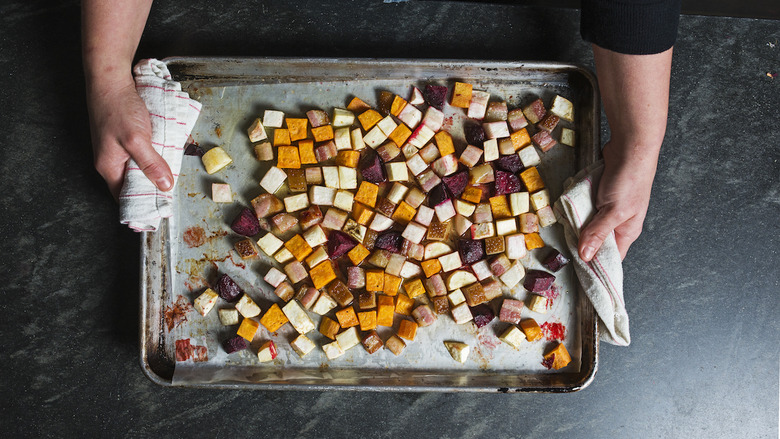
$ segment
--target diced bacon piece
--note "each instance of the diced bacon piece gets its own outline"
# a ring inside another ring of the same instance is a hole
[[[538,232],[538,216],[533,213],[524,213],[519,215],[519,228],[520,232],[525,233],[533,233]]]
[[[429,192],[435,187],[441,183],[441,180],[439,176],[435,174],[433,170],[428,169],[417,176],[417,180],[423,191]]]
[[[424,245],[414,243],[405,239],[402,249],[402,254],[405,254],[408,258],[413,259],[419,261],[423,260],[425,247]]]
[[[477,280],[481,281],[490,277],[492,273],[488,264],[486,260],[481,260],[471,265],[472,270],[476,276]]]
[[[320,291],[315,288],[311,286],[303,286],[299,292],[297,297],[303,308],[307,310],[311,309],[316,302],[320,295]]]
[[[415,319],[417,323],[420,327],[424,327],[432,325],[437,319],[436,315],[431,308],[427,305],[421,305],[412,310],[412,315]]]
[[[294,294],[294,290],[292,286],[289,282],[285,281],[277,286],[274,291],[274,294],[282,300],[286,302],[292,299]]]
[[[433,143],[429,143],[429,144],[419,150],[420,157],[427,163],[430,164],[440,156],[440,151],[438,147]]]
[[[494,258],[490,263],[490,268],[495,276],[500,276],[510,269],[512,264],[508,257],[504,253]]]
[[[312,205],[305,210],[298,213],[298,216],[301,227],[305,230],[313,226],[322,222],[323,215],[318,205]]]
[[[499,321],[515,324],[519,324],[521,317],[521,312],[523,308],[524,304],[523,302],[518,300],[512,299],[504,299],[502,306],[499,313]]]
[[[272,194],[262,194],[251,200],[251,204],[256,214],[257,218],[263,218],[281,212],[284,208],[284,203]]]
[[[509,128],[505,121],[499,121],[486,123],[482,125],[486,135],[487,139],[492,139],[505,138],[510,136]]]
[[[509,124],[512,131],[514,132],[526,127],[528,123],[521,109],[514,109],[509,112],[507,116],[507,120]]]
[[[321,224],[321,227],[334,230],[341,230],[345,223],[348,215],[344,212],[334,208],[330,208],[326,213],[324,218]]]
[[[482,149],[472,145],[468,145],[464,150],[461,155],[459,161],[469,168],[471,168],[476,165],[482,156],[483,152]]]
[[[315,128],[323,126],[330,124],[329,116],[325,111],[319,110],[311,110],[306,113],[306,115],[311,125],[311,127]]]
[[[398,115],[398,119],[410,128],[415,129],[420,122],[422,118],[422,112],[417,108],[413,105],[407,104],[401,111]]]
[[[532,136],[532,140],[536,146],[540,148],[544,152],[549,150],[558,143],[552,138],[549,132],[544,130],[541,130]]]
[[[437,217],[441,223],[443,223],[456,216],[456,212],[454,206],[451,199],[450,199],[434,207],[435,212]]]
[[[287,264],[284,268],[285,272],[292,283],[295,284],[307,278],[308,277],[308,273],[302,262],[294,261]]]
[[[377,148],[376,151],[382,161],[386,163],[391,161],[400,155],[400,149],[395,143],[391,142],[386,142]]]
[[[447,293],[447,289],[445,283],[440,274],[437,273],[432,276],[424,281],[425,287],[428,292],[430,296],[445,296]]]
[[[444,120],[444,116],[443,112],[439,110],[434,107],[429,107],[426,111],[425,115],[422,120],[422,123],[435,132],[438,132],[441,128],[443,124]]]
[[[508,110],[506,102],[498,102],[494,101],[488,103],[486,114],[484,119],[486,122],[499,121],[507,121],[507,116]]]
[[[285,233],[294,227],[298,223],[298,219],[293,215],[286,213],[280,213],[271,218],[272,223],[276,226],[281,233]]]
[[[309,167],[304,170],[305,174],[306,182],[309,185],[318,185],[323,183],[323,178],[322,171],[320,167]]]
[[[364,268],[351,266],[347,268],[347,286],[351,289],[356,289],[365,288],[366,282],[365,272]]]
[[[485,297],[488,302],[502,295],[502,290],[501,283],[496,280],[489,280],[481,283]]]
[[[487,108],[488,103],[490,96],[488,92],[476,90],[472,90],[472,94],[470,102],[468,107],[467,114],[469,118],[480,120],[484,118]]]
[[[546,112],[543,101],[541,99],[537,99],[525,107],[523,109],[523,113],[528,122],[532,124],[536,124],[545,116]]]
[[[431,167],[435,173],[441,177],[447,176],[452,174],[456,172],[458,168],[458,161],[454,154],[450,154],[439,158],[432,163]]]
[[[264,280],[275,288],[279,286],[286,278],[286,275],[279,270],[272,266],[264,278]]]
[[[315,157],[318,163],[322,163],[327,161],[337,156],[338,150],[334,141],[328,141],[315,148]]]

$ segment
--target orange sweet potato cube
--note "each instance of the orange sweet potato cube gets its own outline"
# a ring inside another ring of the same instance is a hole
[[[296,146],[278,146],[278,160],[277,167],[282,168],[299,169],[301,166],[301,162],[298,149]]]
[[[319,331],[322,335],[335,341],[336,334],[340,331],[340,324],[326,316],[323,316],[321,320]]]
[[[497,195],[489,199],[489,200],[493,217],[496,219],[509,218],[512,216],[511,211],[506,195]]]
[[[447,155],[455,153],[454,145],[452,139],[451,135],[447,132],[442,130],[436,133],[434,137],[437,146],[441,156],[443,157]]]
[[[353,307],[349,306],[340,310],[335,313],[337,319],[341,327],[345,329],[354,326],[358,326],[359,322]]]
[[[366,131],[368,131],[377,123],[383,118],[381,114],[375,110],[369,109],[357,116],[362,128]]]
[[[393,297],[384,295],[377,295],[377,325],[380,326],[391,327],[393,323],[395,308]]]
[[[478,187],[472,186],[468,186],[465,190],[461,196],[461,199],[475,204],[480,203],[482,196],[482,189]]]
[[[395,312],[402,315],[411,316],[412,307],[414,306],[415,301],[404,294],[401,294],[397,296],[395,308]]]
[[[405,201],[401,201],[395,210],[392,215],[392,219],[397,222],[404,225],[408,224],[412,220],[416,214],[416,209],[414,208]]]
[[[402,281],[402,278],[386,273],[384,275],[384,287],[383,289],[385,294],[389,296],[393,296],[397,295],[398,291]]]
[[[331,125],[325,125],[311,129],[315,142],[322,142],[334,139],[334,134],[333,129]]]
[[[382,292],[384,289],[384,271],[380,270],[367,270],[365,274],[366,274],[366,290],[370,292]]]
[[[451,103],[452,106],[462,108],[469,108],[472,95],[472,85],[467,83],[456,82],[454,88],[452,92]]]
[[[544,364],[553,369],[558,370],[568,365],[571,360],[571,358],[567,350],[563,344],[559,342],[554,348],[544,355],[544,359],[543,364]]]
[[[347,106],[347,110],[354,112],[361,112],[367,110],[371,108],[368,104],[359,98],[358,97],[354,97]]]
[[[372,310],[371,311],[358,312],[358,318],[361,331],[369,331],[374,329],[378,326],[377,319],[377,312]]]
[[[420,278],[404,283],[404,289],[408,297],[413,299],[418,296],[427,293],[422,282]]]
[[[290,145],[291,143],[289,132],[289,130],[285,129],[278,128],[274,130],[274,137],[273,146],[279,146]]]
[[[531,139],[528,133],[526,127],[514,132],[510,136],[511,141],[513,146],[516,151],[530,144],[531,143]]]
[[[530,167],[522,172],[520,175],[521,180],[526,187],[528,192],[531,193],[535,192],[539,190],[544,189],[545,185],[536,167]]]
[[[418,326],[416,322],[406,319],[402,319],[400,323],[397,333],[398,336],[407,340],[412,341],[415,339],[416,333]]]
[[[544,247],[545,244],[541,237],[538,233],[530,233],[525,235],[525,243],[528,250],[531,250]]]
[[[360,152],[352,150],[343,150],[338,152],[336,159],[336,164],[352,168],[357,168],[360,157]]]
[[[253,319],[245,318],[242,322],[236,334],[251,342],[253,339],[259,327],[259,323]]]
[[[260,323],[271,333],[275,332],[285,324],[289,321],[288,319],[281,309],[278,304],[273,304],[260,319]]]
[[[421,267],[427,279],[428,278],[437,273],[441,271],[442,267],[438,259],[432,259],[421,262]]]
[[[379,186],[371,182],[363,181],[360,186],[354,198],[354,201],[361,203],[367,206],[375,207],[379,189]]]
[[[406,141],[410,136],[412,132],[405,124],[401,123],[402,124],[397,125],[395,129],[391,132],[388,138],[395,143],[398,147],[402,147]]]
[[[314,153],[314,141],[310,139],[306,139],[298,142],[299,153],[301,164],[318,164],[316,157]]]
[[[354,203],[352,213],[353,217],[357,223],[362,225],[367,226],[373,217],[374,213],[371,209],[364,205],[360,203]]]
[[[391,105],[390,112],[392,115],[397,117],[403,109],[407,104],[408,102],[404,99],[397,95],[396,94]]]
[[[358,243],[354,248],[347,253],[347,255],[351,262],[356,266],[360,264],[371,252],[362,244]]]
[[[285,248],[293,254],[297,261],[302,262],[313,250],[312,248],[300,234],[297,234],[284,243]]]
[[[524,333],[529,342],[536,341],[541,339],[543,335],[540,327],[537,322],[533,319],[528,319],[520,321],[520,327]]]
[[[331,262],[328,260],[322,262],[314,267],[310,269],[310,276],[315,288],[320,289],[327,285],[336,278],[336,275]]]
[[[289,132],[290,141],[296,141],[308,138],[307,137],[308,118],[286,118],[287,127]]]

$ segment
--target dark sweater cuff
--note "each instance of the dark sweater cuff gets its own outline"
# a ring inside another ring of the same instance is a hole
[[[606,49],[621,53],[643,55],[663,52],[673,46],[677,35],[680,10],[680,0],[582,0],[581,19],[581,34],[583,39]]]

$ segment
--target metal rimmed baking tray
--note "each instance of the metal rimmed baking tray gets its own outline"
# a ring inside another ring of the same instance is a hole
[[[524,310],[525,316],[541,322],[557,322],[566,325],[564,343],[574,359],[570,365],[556,372],[541,367],[541,356],[551,342],[529,343],[518,351],[500,343],[496,337],[507,325],[496,321],[478,331],[473,324],[457,325],[444,315],[434,326],[418,330],[418,336],[398,358],[385,350],[370,356],[358,345],[341,358],[328,362],[319,348],[302,359],[288,345],[296,333],[289,325],[270,335],[262,326],[249,350],[228,356],[220,346],[221,340],[235,333],[236,327],[222,327],[214,311],[204,318],[188,306],[203,289],[214,282],[218,273],[227,272],[266,310],[274,300],[273,289],[261,279],[272,263],[267,257],[244,262],[231,249],[237,238],[227,226],[240,207],[262,192],[257,183],[271,163],[257,162],[246,134],[247,126],[265,109],[277,109],[302,116],[308,109],[343,107],[352,96],[359,96],[373,106],[381,89],[407,96],[411,87],[434,83],[452,86],[455,81],[467,82],[516,108],[540,96],[547,104],[558,93],[575,103],[575,123],[567,125],[576,131],[577,147],[558,145],[544,155],[540,170],[554,200],[561,192],[564,179],[599,158],[599,102],[596,81],[589,71],[573,65],[555,63],[369,59],[207,58],[170,58],[165,60],[174,77],[192,97],[203,103],[203,110],[192,135],[202,147],[221,146],[231,155],[235,163],[214,176],[207,175],[197,157],[185,157],[175,194],[175,214],[156,233],[145,233],[142,242],[141,323],[141,362],[144,372],[157,384],[177,386],[307,390],[333,389],[387,391],[569,392],[580,390],[591,382],[597,369],[598,349],[597,319],[570,266],[557,275],[558,297],[546,315]],[[442,345],[442,340],[460,340],[471,344],[473,353],[465,364],[453,362]],[[207,361],[176,361],[176,340],[187,340],[207,354]],[[228,182],[234,191],[235,203],[228,205],[212,203],[210,196],[211,182]],[[273,339],[279,347],[279,357],[271,363],[259,363],[253,351],[267,339]],[[556,224],[541,231],[546,244],[565,251],[562,226]],[[448,109],[454,120],[451,133],[457,142],[463,143],[463,131],[459,129],[458,110]],[[539,249],[522,260],[527,268],[539,268]],[[528,294],[519,286],[505,294],[523,300]],[[323,339],[313,332],[309,334],[319,346]],[[386,328],[379,335],[387,336],[393,328]],[[217,308],[230,306],[222,301]]]

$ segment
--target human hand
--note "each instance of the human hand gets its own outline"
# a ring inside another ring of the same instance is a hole
[[[604,169],[597,192],[596,205],[597,212],[586,226],[581,231],[579,243],[579,255],[585,262],[590,261],[606,239],[608,235],[614,231],[617,245],[621,258],[624,259],[630,246],[640,236],[647,211],[657,163],[657,157],[627,157],[621,153],[626,150],[610,141],[603,148],[604,162]]]
[[[105,180],[113,196],[117,199],[123,183],[126,163],[132,157],[144,173],[160,190],[167,191],[173,187],[173,178],[171,170],[165,161],[151,146],[151,123],[147,108],[137,93],[132,77],[118,85],[98,86],[88,87],[88,103],[93,147],[94,163],[97,170]]]

